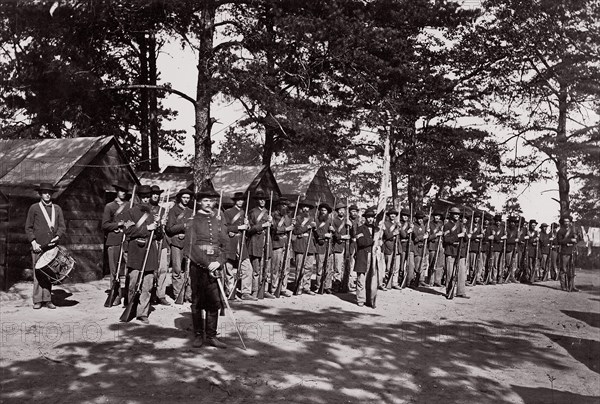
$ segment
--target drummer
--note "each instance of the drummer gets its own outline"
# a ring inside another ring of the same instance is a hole
[[[65,235],[66,229],[63,213],[61,208],[52,202],[52,195],[56,191],[52,185],[48,183],[41,183],[36,189],[40,197],[40,201],[30,206],[27,216],[25,226],[25,230],[32,247],[33,273],[33,309],[39,309],[44,305],[51,310],[57,307],[51,302],[51,290],[52,284],[50,279],[41,269],[35,269],[35,265],[42,253],[56,246],[59,242],[60,238]]]

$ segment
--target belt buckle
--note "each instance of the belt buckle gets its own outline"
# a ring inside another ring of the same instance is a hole
[[[212,246],[207,246],[205,249],[206,255],[213,255],[215,254],[215,250],[214,249]]]

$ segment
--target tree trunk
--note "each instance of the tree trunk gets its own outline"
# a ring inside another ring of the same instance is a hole
[[[272,158],[274,151],[274,144],[275,136],[278,130],[278,129],[269,124],[264,125],[265,133],[265,141],[263,149],[262,162],[263,165],[270,166],[271,164]]]
[[[567,157],[564,152],[567,148],[568,138],[567,139],[566,127],[568,112],[568,89],[566,85],[561,82],[560,87],[558,101],[558,120],[556,144],[555,162],[557,170],[559,191],[560,213],[561,217],[570,214],[570,185],[568,175]]]
[[[197,188],[210,178],[211,154],[211,148],[212,144],[211,135],[212,120],[211,119],[210,108],[212,97],[212,79],[211,66],[213,62],[213,56],[214,28],[216,8],[215,2],[211,0],[202,2],[203,7],[200,13],[198,36],[199,45],[198,54],[198,76],[195,115],[195,134],[194,138],[195,150],[195,157],[193,163],[194,182]]]
[[[158,111],[157,90],[149,90],[149,120],[150,142],[150,159],[151,157],[150,171],[159,172],[159,137],[158,118],[157,120]],[[156,48],[156,38],[153,32],[149,37],[148,46],[149,80],[149,85],[157,85]]]
[[[141,162],[139,165],[140,169],[145,171],[149,170],[150,165],[149,162],[149,149],[148,126],[148,89],[141,89],[139,109],[140,117],[140,122],[141,150]],[[140,84],[144,85],[148,84],[148,60],[147,41],[144,33],[139,36],[140,58],[140,73],[139,80]]]
[[[265,139],[265,143],[263,149],[262,163],[267,166],[270,166],[275,147],[275,141],[278,130],[277,123],[274,117],[276,112],[274,111],[268,111],[264,121]],[[266,2],[265,19],[265,25],[268,36],[268,43],[275,45],[274,18],[271,6]],[[275,59],[271,51],[267,48],[266,56],[268,76],[276,80]]]

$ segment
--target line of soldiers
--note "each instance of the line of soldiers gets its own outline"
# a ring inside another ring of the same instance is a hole
[[[215,204],[219,194],[210,188],[200,190],[196,195],[186,188],[177,192],[175,204],[165,211],[160,210],[161,190],[156,186],[141,186],[137,192],[140,202],[130,208],[126,201],[127,185],[115,183],[116,200],[106,205],[103,222],[112,279],[125,286],[113,306],[134,295],[136,285],[141,285],[141,297],[137,312],[137,319],[147,324],[152,289],[159,304],[170,305],[166,297],[166,280],[169,263],[172,269],[173,297],[177,303],[191,301],[196,337],[193,346],[200,346],[208,340],[211,345],[223,346],[216,336],[216,321],[226,299],[247,301],[284,296],[355,292],[357,305],[365,306],[368,278],[376,254],[381,255],[383,265],[374,279],[379,290],[443,286],[456,279],[456,296],[467,298],[465,285],[488,284],[522,281],[529,282],[558,278],[564,290],[574,290],[573,256],[579,235],[573,228],[570,217],[564,217],[548,234],[545,223],[538,232],[535,219],[525,223],[522,219],[510,217],[505,223],[499,215],[492,217],[473,213],[470,218],[454,206],[445,213],[430,211],[429,215],[391,208],[385,212],[385,217],[377,217],[376,209],[367,209],[361,216],[356,205],[317,203],[298,198],[295,204],[283,198],[275,200],[259,189],[251,195],[240,192],[233,194],[233,206],[221,213]],[[223,283],[224,293],[218,294],[217,279]],[[194,207],[199,202],[199,209],[190,206],[195,195]],[[249,211],[250,197],[254,206]]]

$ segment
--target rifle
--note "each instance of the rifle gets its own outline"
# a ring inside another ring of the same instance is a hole
[[[428,237],[424,237],[423,249],[422,251],[420,265],[421,268],[419,268],[420,270],[423,268],[423,263],[425,259],[425,256],[428,251]],[[429,223],[431,219],[432,210],[432,206],[430,206],[430,208],[427,221],[427,229],[426,233],[428,233],[429,227]],[[429,265],[427,265],[427,276],[429,273]],[[420,277],[419,283],[424,281],[424,279]]]
[[[538,240],[535,244],[535,248],[533,260],[533,268],[531,269],[530,278],[530,283],[534,283],[537,272],[537,265],[539,246],[539,237]]]
[[[301,266],[300,264],[300,269],[296,271],[296,283],[294,289],[294,295],[299,295],[302,282],[304,268],[306,259],[310,245],[313,229],[311,229],[308,236],[307,243],[302,259]],[[315,208],[315,216],[314,220],[316,221],[318,212],[318,205],[320,205],[320,197],[317,204],[317,208]],[[299,263],[296,263],[296,267],[297,265]]]
[[[189,281],[189,277],[191,261],[190,257],[187,257],[186,262],[186,266],[184,270],[182,287],[175,299],[175,303],[180,305],[184,303],[185,294]],[[191,216],[189,220],[193,219],[196,213],[197,205],[197,200],[198,199],[194,198],[193,211]],[[191,236],[189,242],[190,248],[191,252],[192,243]]]
[[[164,214],[161,221],[159,216],[159,221],[161,228],[166,225],[166,221],[170,208],[169,202],[170,194],[169,189],[166,194],[165,201],[167,205]],[[162,254],[162,248],[164,237],[164,235],[162,236],[158,243],[158,265],[160,266]],[[155,275],[153,285],[153,291],[151,301],[155,301],[157,299],[156,292],[158,288],[158,280]],[[164,234],[164,228],[161,232]]]
[[[525,240],[525,243],[522,256],[520,262],[520,266],[519,277],[519,281],[523,281],[523,278],[528,279],[530,274],[529,273],[529,259],[528,261],[529,238]],[[529,229],[526,230],[526,235],[529,236]]]
[[[542,277],[542,281],[547,281],[549,277],[549,263],[552,258],[552,241],[550,239],[554,231],[554,224],[551,224],[551,230],[548,241],[549,245],[548,248],[548,254],[545,261],[544,266],[544,271]]]
[[[473,223],[475,211],[473,209],[470,223],[469,236],[467,241],[467,245],[466,254],[467,254],[466,261],[467,267],[466,269],[467,273],[470,273],[471,264],[470,259],[470,252],[471,236],[473,232]]]
[[[442,237],[441,235],[436,237],[438,240],[436,244],[436,249],[434,254],[433,265],[433,273],[432,271],[433,278],[433,282],[430,275],[430,285],[434,285],[436,266],[437,268],[437,263],[439,256],[439,252],[441,248],[442,244]],[[443,230],[444,221],[448,215],[449,207],[447,207],[444,218],[442,220],[442,226],[441,230]]]
[[[277,286],[274,295],[275,297],[279,298],[282,290],[286,267],[287,261],[288,261],[289,251],[291,247],[292,235],[292,230],[290,230],[287,235],[288,236],[283,257],[282,267],[280,272]],[[296,219],[300,196],[298,195],[294,213],[293,220]],[[287,289],[287,284],[286,287]]]
[[[502,235],[506,238],[503,241],[503,247],[502,254],[499,258],[498,267],[498,283],[500,284],[504,283],[504,273],[506,269],[506,253],[507,237],[508,239],[507,232],[507,228],[508,216],[505,221],[504,230],[504,234]],[[501,260],[503,265],[501,266],[500,264]]]
[[[453,266],[452,273],[450,277],[447,281],[446,292],[446,298],[450,300],[454,298],[457,285],[457,278],[461,252],[463,241],[463,237],[461,237],[459,241],[457,252]],[[463,225],[460,222],[461,231]]]
[[[408,260],[410,249],[413,234],[410,231],[408,238],[406,251],[402,266],[403,268],[403,280],[400,286],[401,288],[405,288],[407,286],[408,278]],[[412,203],[410,206],[410,212],[409,227],[407,228],[411,229],[413,224],[412,221],[413,221],[412,214]]]
[[[324,294],[324,290],[325,290],[324,286],[327,278],[328,265],[328,261],[331,250],[332,240],[333,234],[327,241],[323,265],[321,280],[318,292],[320,294]],[[332,217],[333,211],[329,218],[329,227],[333,226],[332,225]],[[337,202],[336,197],[334,197],[334,207]],[[328,232],[332,232],[330,228],[328,228]]]
[[[271,223],[267,229],[266,227],[266,233],[265,240],[263,248],[262,271],[260,283],[259,288],[257,294],[257,299],[264,299],[265,295],[265,289],[267,274],[269,255],[270,243]],[[269,211],[268,216],[270,222],[271,218],[272,210],[273,192],[271,190],[270,194]]]
[[[394,235],[393,238],[393,243],[392,256],[390,260],[389,275],[389,276],[386,283],[386,287],[387,289],[391,289],[392,288],[394,272],[395,262],[397,254],[397,241],[398,235]]]
[[[239,245],[238,264],[236,275],[232,289],[229,295],[229,299],[235,298],[235,294],[237,289],[237,285],[241,280],[242,273],[241,272],[241,266],[243,259],[243,252],[245,243],[246,233],[246,228],[242,232],[241,241]],[[245,209],[244,224],[247,219],[248,215],[248,210],[250,194],[248,191],[246,204]]]
[[[479,239],[478,246],[478,250],[476,254],[475,261],[476,270],[475,270],[473,278],[472,278],[470,286],[475,286],[479,275],[479,272],[480,268],[478,264],[479,264],[479,260],[481,255],[482,241],[484,236],[483,228],[484,218],[484,212],[482,211],[480,226],[481,226],[481,232],[480,232],[482,237]]]
[[[511,257],[509,264],[508,274],[507,275],[504,282],[507,283],[510,278],[512,274],[512,266],[514,262],[515,256],[517,255],[518,251],[518,242],[519,241],[515,242],[515,246],[512,252]],[[520,231],[522,223],[522,217],[519,218],[519,223],[517,233],[517,239],[520,239]]]
[[[126,238],[126,236],[124,229],[122,239],[120,246],[119,254],[118,263],[114,278],[112,280],[111,289],[109,294],[104,304],[104,307],[112,307],[115,301],[119,297],[120,286],[119,275],[123,257]],[[133,205],[137,183],[136,185],[135,183],[132,193],[129,204],[129,209],[131,209]]]
[[[342,280],[340,288],[340,292],[345,293],[349,291],[350,272],[353,268],[350,268],[350,238],[343,243],[345,244],[344,249],[344,258],[343,273]],[[350,236],[350,226],[348,223],[349,218],[349,214],[347,211],[345,219],[346,221],[345,227],[346,231],[346,235]],[[348,208],[348,198],[346,198],[346,205]]]
[[[155,230],[152,230],[148,239],[148,246],[147,246],[143,262],[138,278],[135,292],[132,298],[123,312],[120,318],[120,322],[129,322],[135,317],[141,293],[141,289],[144,273],[155,232]],[[162,207],[159,207],[159,213],[158,211],[159,218],[161,211]]]

